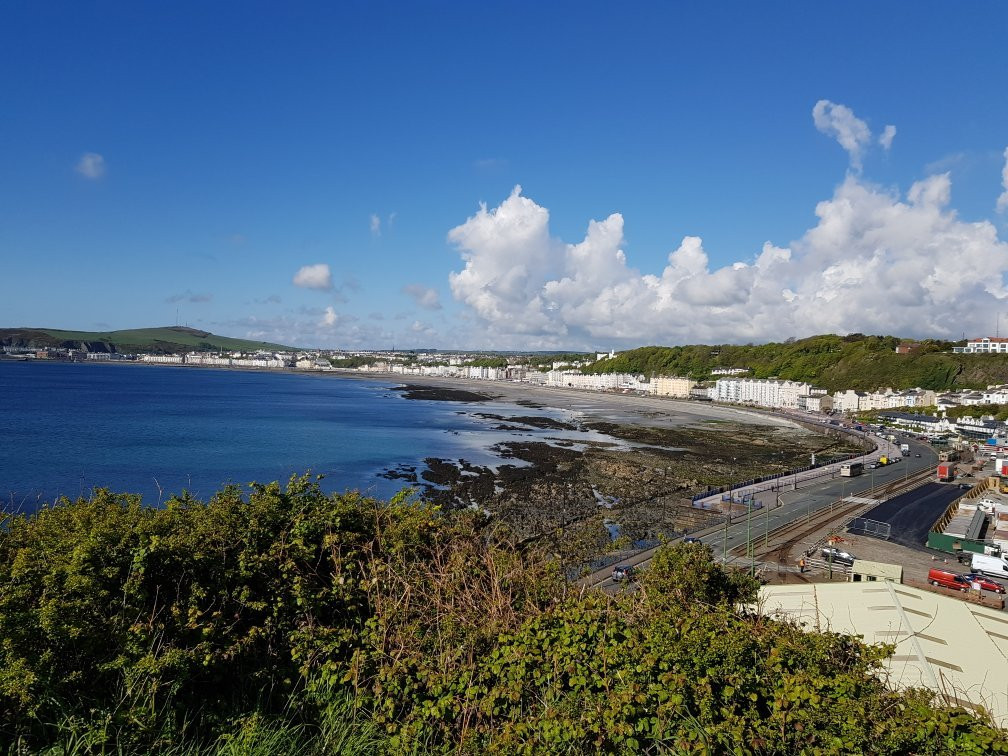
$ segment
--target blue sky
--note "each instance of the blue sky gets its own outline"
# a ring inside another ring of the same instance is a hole
[[[992,332],[998,313],[1008,315],[1008,197],[1007,193],[1008,101],[1003,94],[1008,7],[999,3],[641,3],[621,8],[611,3],[24,3],[6,3],[0,14],[0,146],[0,254],[4,270],[0,325],[113,329],[184,323],[222,334],[330,347],[554,348],[603,349],[652,344],[765,341],[832,331],[951,337]]]

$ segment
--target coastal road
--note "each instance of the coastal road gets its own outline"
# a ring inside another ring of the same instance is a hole
[[[754,509],[749,515],[734,516],[726,529],[723,525],[694,535],[711,548],[716,558],[739,564],[747,561],[746,556],[732,556],[732,550],[739,547],[744,549],[748,540],[758,547],[765,541],[767,532],[773,533],[776,529],[790,525],[799,525],[819,512],[851,503],[869,504],[872,500],[864,495],[874,488],[908,479],[915,473],[935,468],[938,454],[928,445],[905,436],[897,442],[910,444],[909,456],[889,465],[872,470],[868,469],[859,477],[843,478],[835,471],[812,480],[798,480],[798,490],[789,490],[786,484],[781,491],[760,491],[756,495],[767,502],[767,508]],[[611,566],[584,578],[581,584],[614,590],[620,585],[611,580]],[[627,556],[621,563],[642,567],[649,562],[654,549]],[[875,439],[881,445],[888,444],[880,439]],[[765,483],[750,488],[762,488]]]

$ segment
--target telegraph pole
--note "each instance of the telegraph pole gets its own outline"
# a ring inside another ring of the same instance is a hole
[[[751,539],[751,521],[752,499],[751,493],[747,501],[747,551],[751,560],[751,574],[753,577],[755,573],[754,554],[753,545]]]

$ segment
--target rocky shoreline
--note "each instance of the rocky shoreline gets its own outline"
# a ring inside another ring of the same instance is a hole
[[[470,383],[439,381],[409,384],[396,388],[409,399],[460,402],[472,415],[487,421],[492,429],[509,432],[533,429],[562,432],[566,435],[533,441],[507,440],[492,447],[502,463],[494,467],[471,464],[465,460],[426,459],[423,471],[412,468],[387,471],[384,476],[416,485],[425,499],[447,508],[472,507],[492,514],[502,527],[521,540],[542,539],[561,550],[572,540],[607,541],[613,522],[629,541],[650,540],[698,527],[712,515],[690,507],[692,496],[732,482],[805,465],[812,452],[821,460],[853,451],[846,441],[818,434],[785,419],[733,408],[622,395],[589,395],[579,392],[500,384],[474,391]],[[523,411],[519,408],[565,410],[575,414],[572,423]],[[479,405],[491,401],[515,406],[515,414],[479,411]]]

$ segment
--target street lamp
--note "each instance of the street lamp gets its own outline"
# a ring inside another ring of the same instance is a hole
[[[751,575],[755,576],[755,571],[754,550],[751,538],[751,522],[752,496],[751,494],[747,500],[747,552],[751,560]]]

